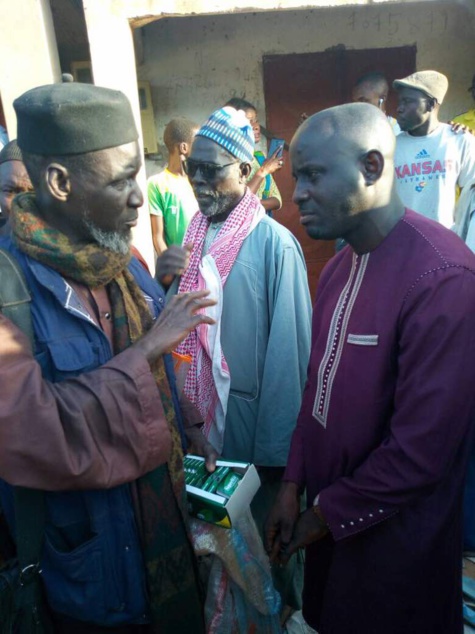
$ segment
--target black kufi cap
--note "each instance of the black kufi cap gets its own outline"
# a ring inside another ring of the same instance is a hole
[[[45,156],[58,156],[82,154],[118,146],[137,140],[138,135],[129,100],[122,92],[89,84],[75,83],[62,83],[42,86],[29,90],[14,101],[18,124],[17,141],[22,151]]]
[[[7,162],[14,161],[18,161],[23,162],[23,159],[21,151],[17,143],[16,138],[5,145],[0,152],[0,164]]]

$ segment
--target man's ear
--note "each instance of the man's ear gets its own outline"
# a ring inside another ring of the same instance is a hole
[[[71,183],[69,173],[66,167],[57,163],[51,163],[46,169],[46,185],[48,190],[52,196],[61,202],[66,202],[71,192]]]
[[[252,169],[250,163],[241,163],[240,166],[240,182],[247,182],[248,179]]]
[[[184,156],[188,155],[190,147],[188,143],[184,142],[182,142],[178,144],[179,155],[184,155]]]
[[[369,150],[364,156],[362,160],[363,169],[363,173],[367,186],[371,186],[378,181],[382,174],[384,169],[384,158],[380,151],[376,150]]]

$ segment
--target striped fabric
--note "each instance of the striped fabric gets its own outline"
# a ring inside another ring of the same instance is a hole
[[[249,121],[242,110],[237,111],[233,108],[229,107],[223,107],[212,114],[199,130],[196,135],[210,139],[225,149],[234,156],[244,162],[252,163],[254,152],[254,135]]]
[[[209,289],[213,298],[217,300],[217,305],[206,310],[207,314],[217,321],[213,327],[202,323],[178,346],[177,353],[192,356],[192,363],[185,382],[184,393],[196,406],[203,417],[204,423],[203,432],[219,452],[223,449],[224,428],[230,384],[229,368],[221,348],[220,333],[220,320],[222,309],[223,289],[243,243],[246,238],[265,215],[264,209],[255,195],[247,189],[246,194],[225,221],[218,235],[211,245],[207,255],[202,257],[203,246],[209,225],[209,219],[199,212],[195,215],[188,228],[183,242],[194,244],[189,265],[181,279],[178,290],[181,293]]]
[[[369,254],[358,255],[353,253],[352,269],[346,285],[342,290],[331,321],[325,352],[318,371],[318,380],[313,412],[314,418],[326,429],[333,385],[345,343],[349,320],[363,280],[369,259]],[[350,334],[348,339],[356,336]],[[373,342],[368,345],[375,345]],[[360,338],[358,343],[362,343]],[[356,343],[355,339],[351,343]]]

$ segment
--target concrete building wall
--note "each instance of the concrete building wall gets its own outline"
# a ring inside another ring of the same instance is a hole
[[[417,68],[437,68],[449,76],[451,87],[441,115],[447,118],[469,107],[470,101],[466,89],[474,69],[475,49],[475,0],[399,0],[319,0],[303,9],[301,0],[158,0],[83,0],[95,83],[123,90],[129,96],[138,121],[137,78],[151,81],[158,138],[162,137],[164,125],[175,115],[187,116],[200,122],[216,107],[233,95],[244,96],[255,103],[265,121],[262,67],[262,55],[317,52],[339,45],[354,49],[389,47],[417,44]],[[12,106],[13,99],[32,86],[59,80],[60,68],[49,0],[0,0],[3,22],[7,26],[0,43],[1,57],[0,92],[11,137],[16,135],[16,122]],[[147,210],[144,205],[134,240],[153,267],[153,259]],[[88,45],[84,42],[79,50],[70,51],[62,61],[67,66],[73,57],[82,56]],[[148,163],[148,173],[157,172],[164,159]],[[138,178],[145,186],[143,171]],[[131,27],[138,27],[132,39]],[[59,39],[68,37],[62,31]]]
[[[90,52],[86,26],[84,12],[79,3],[75,3],[63,0],[49,0],[51,8],[58,49],[59,59],[62,73],[72,73],[71,63],[75,62],[85,62],[90,61]]]
[[[132,31],[128,21],[120,11],[113,11],[109,2],[93,0],[83,0],[85,12],[85,16],[95,84],[106,87],[123,91],[129,98],[139,131],[140,129],[140,111],[137,88],[136,65]],[[145,199],[145,204],[140,208],[137,227],[133,230],[133,242],[148,263],[150,270],[154,272],[155,259],[151,237],[150,221],[147,203]],[[146,192],[146,171],[142,168],[136,178],[142,191]],[[139,143],[142,151],[144,147],[140,136]]]
[[[434,68],[446,74],[450,81],[450,89],[441,113],[443,118],[451,117],[471,106],[467,88],[474,70],[475,48],[475,17],[468,3],[426,2],[377,4],[361,6],[317,7],[311,9],[172,18],[164,18],[140,28],[141,50],[138,77],[151,82],[158,138],[162,138],[164,125],[174,116],[187,116],[200,122],[214,109],[234,94],[243,95],[257,106],[264,123],[265,119],[262,67],[262,55],[273,54],[319,52],[342,43],[348,49],[392,47],[417,44],[417,69]],[[158,166],[149,165],[149,173]]]
[[[0,91],[10,140],[16,137],[16,117],[13,107],[13,101],[24,92],[36,86],[58,81],[60,77],[60,68],[49,0],[22,0],[16,3],[9,0],[0,0],[0,11],[3,26],[0,49]]]

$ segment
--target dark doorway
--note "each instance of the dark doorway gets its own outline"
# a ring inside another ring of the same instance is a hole
[[[372,71],[379,71],[385,74],[390,84],[396,78],[404,77],[416,70],[416,46],[360,50],[346,50],[343,46],[319,53],[263,56],[264,90],[268,128],[276,136],[290,141],[298,125],[300,116],[304,112],[310,115],[323,109],[351,101],[352,86],[362,74]],[[310,291],[314,295],[321,270],[334,253],[334,243],[309,239],[300,224],[296,206],[292,202],[293,185],[289,159],[283,169],[277,173],[276,180],[283,197],[283,208],[277,217],[299,240],[303,248],[308,268]],[[389,114],[394,114],[396,103],[394,93],[390,93],[387,109]]]

